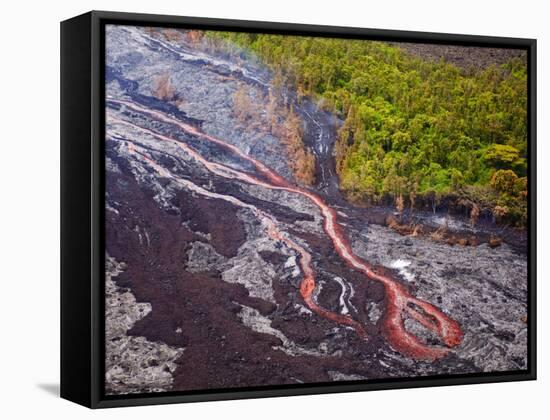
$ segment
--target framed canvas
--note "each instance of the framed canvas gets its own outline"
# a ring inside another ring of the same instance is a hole
[[[535,254],[536,40],[104,12],[90,12],[61,23],[61,397],[93,408],[104,407],[526,380],[536,378]]]

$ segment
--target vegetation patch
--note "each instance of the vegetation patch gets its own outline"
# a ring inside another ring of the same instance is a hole
[[[312,96],[322,107],[335,113],[344,120],[334,150],[341,189],[351,201],[376,204],[393,203],[398,196],[415,207],[431,206],[435,208],[449,196],[458,196],[473,209],[490,211],[500,222],[522,226],[526,223],[527,211],[527,71],[525,61],[520,57],[511,58],[504,63],[466,72],[444,61],[423,60],[407,53],[397,46],[375,41],[237,33],[209,33],[210,43],[225,42],[243,47],[244,53],[258,58],[273,70],[276,78],[297,91],[299,96]]]

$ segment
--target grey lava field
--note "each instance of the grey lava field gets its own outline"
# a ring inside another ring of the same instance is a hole
[[[453,246],[425,235],[403,235],[383,222],[394,209],[352,205],[340,191],[333,150],[341,119],[287,87],[279,94],[300,121],[305,146],[315,159],[315,181],[308,186],[296,179],[289,150],[271,125],[283,123],[268,114],[270,96],[276,82],[271,71],[258,60],[247,59],[237,48],[222,54],[183,36],[174,40],[148,28],[110,25],[106,27],[106,65],[105,212],[106,236],[105,391],[109,395],[248,387],[521,370],[527,368],[527,262],[525,244],[506,240],[494,248],[485,240],[474,246]],[[500,228],[488,222],[472,227],[466,218],[441,212],[417,211],[425,225],[484,238]],[[249,115],[243,118],[235,102],[245,91]]]

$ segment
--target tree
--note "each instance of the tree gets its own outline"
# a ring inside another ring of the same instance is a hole
[[[404,199],[402,194],[400,194],[396,197],[395,202],[396,209],[401,219],[402,214],[404,210],[405,205],[404,204]]]
[[[176,29],[163,29],[161,32],[165,39],[171,42],[175,43],[181,41],[183,35],[182,32]]]
[[[415,182],[415,185],[411,189],[409,195],[410,207],[410,211],[412,215],[412,213],[414,209],[417,196],[417,186]]]
[[[510,145],[498,144],[494,144],[490,146],[485,154],[485,159],[496,168],[501,169],[517,169],[519,170],[524,169],[525,163],[525,159],[521,157],[518,149]]]
[[[266,111],[268,123],[268,131],[272,134],[274,128],[278,123],[278,112],[277,108],[278,108],[276,97],[273,93],[271,89],[270,89],[268,97],[268,103],[267,101]]]
[[[156,77],[153,82],[153,92],[154,96],[161,100],[171,101],[176,99],[176,93],[174,88],[172,85],[170,76],[168,73],[164,73],[157,76]]]
[[[470,213],[470,222],[472,227],[475,226],[478,220],[480,214],[480,210],[479,206],[475,203],[472,203],[472,207]]]
[[[234,114],[240,122],[245,123],[252,117],[254,108],[253,104],[247,90],[242,86],[233,94],[233,112]]]
[[[196,30],[190,30],[185,32],[185,37],[187,42],[193,45],[198,45],[203,39],[204,35],[204,31]]]
[[[499,192],[508,194],[513,195],[515,191],[516,182],[518,181],[518,176],[511,170],[500,170],[495,172],[491,179],[491,185],[495,190]]]

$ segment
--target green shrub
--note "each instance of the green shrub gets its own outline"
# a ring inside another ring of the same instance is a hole
[[[526,218],[526,194],[517,192],[527,190],[519,185],[510,193],[511,172],[517,177],[514,184],[526,176],[527,130],[527,69],[524,61],[516,58],[501,66],[493,66],[477,72],[461,72],[457,67],[444,62],[434,63],[412,57],[397,47],[382,42],[257,34],[245,36],[240,34],[211,32],[210,37],[239,45],[269,66],[279,81],[319,101],[323,108],[338,114],[345,121],[339,131],[335,148],[336,164],[342,188],[353,199],[375,202],[389,196],[413,194],[433,198],[433,203],[448,194],[465,194],[475,190],[478,196],[482,190],[488,197],[479,197],[480,202],[493,207],[498,205],[493,196],[500,196],[500,201],[514,201],[507,211],[518,224]]]

